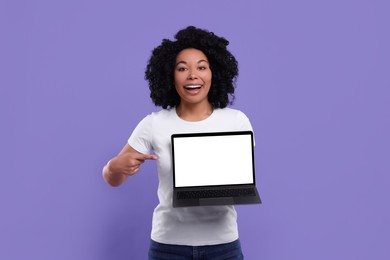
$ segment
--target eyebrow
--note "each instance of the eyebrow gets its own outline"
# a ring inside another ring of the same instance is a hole
[[[177,62],[175,66],[176,66],[180,64],[187,64],[187,62],[185,61],[181,61]],[[210,63],[206,60],[202,59],[198,61],[197,64],[202,63],[200,62],[205,62],[209,64]]]

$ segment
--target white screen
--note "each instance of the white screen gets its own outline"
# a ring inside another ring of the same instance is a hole
[[[251,135],[228,135],[226,136],[214,136],[192,137],[185,137],[175,138],[174,142],[175,180],[176,187],[200,186],[215,185],[244,184],[253,184],[252,159]]]

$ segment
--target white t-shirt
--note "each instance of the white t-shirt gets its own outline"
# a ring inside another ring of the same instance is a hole
[[[148,154],[152,152],[158,156],[157,165],[159,180],[158,192],[159,203],[154,211],[153,218],[151,237],[154,241],[167,244],[198,246],[205,245],[211,245],[231,242],[238,239],[237,214],[233,206],[216,206],[173,208],[172,203],[173,184],[171,150],[171,135],[175,133],[208,132],[230,131],[253,130],[249,120],[244,113],[238,110],[228,108],[220,109],[215,109],[209,117],[201,121],[193,122],[186,121],[182,119],[176,114],[176,110],[174,109],[164,109],[146,116],[137,126],[128,140],[128,144],[136,150],[142,153]]]

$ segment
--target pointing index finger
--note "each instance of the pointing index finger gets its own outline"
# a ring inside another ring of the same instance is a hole
[[[144,155],[146,156],[145,159],[153,160],[157,160],[159,158],[155,155],[147,154],[149,155]]]
[[[156,160],[159,158],[155,155],[149,154],[144,154],[140,153],[139,155],[138,153],[137,159],[146,160]]]

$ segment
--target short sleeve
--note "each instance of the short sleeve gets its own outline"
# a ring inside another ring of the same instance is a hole
[[[131,135],[128,140],[128,144],[136,150],[141,153],[148,154],[152,151],[152,120],[151,115],[147,115],[143,120],[142,119],[133,131]]]
[[[239,111],[238,110],[237,119],[238,130],[243,131],[253,131],[253,129],[249,119],[243,112]]]
[[[253,129],[253,128],[248,117],[242,112],[240,111],[239,110],[237,116],[237,120],[238,130],[241,131],[250,131],[254,132]],[[253,134],[254,142],[254,146],[255,144],[255,134]]]

